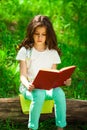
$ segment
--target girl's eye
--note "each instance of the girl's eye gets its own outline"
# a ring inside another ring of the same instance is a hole
[[[44,34],[34,33],[34,35],[39,36],[46,36],[46,34]]]
[[[46,36],[46,34],[41,34],[44,36]]]
[[[39,33],[35,33],[33,34],[39,36],[40,34]]]

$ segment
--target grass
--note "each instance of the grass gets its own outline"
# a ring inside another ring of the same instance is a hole
[[[4,120],[0,120],[0,129],[3,130],[28,130],[27,126],[27,122],[23,122],[21,123],[17,122],[13,122],[9,120],[3,121]],[[42,121],[40,121],[39,129],[37,130],[56,130],[55,122],[54,118],[50,119],[49,119],[45,121],[40,122]],[[87,124],[86,123],[82,123],[74,122],[75,123],[71,122],[68,122],[67,127],[63,130],[87,130]]]

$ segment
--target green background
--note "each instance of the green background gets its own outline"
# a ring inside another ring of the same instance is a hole
[[[55,29],[58,41],[58,45],[61,49],[62,53],[61,57],[62,63],[58,66],[59,70],[60,68],[72,65],[76,65],[77,67],[72,77],[72,85],[69,87],[63,87],[64,90],[67,98],[86,99],[87,99],[87,61],[86,57],[87,45],[87,4],[86,0],[0,0],[0,97],[12,97],[17,96],[19,92],[18,89],[20,83],[19,78],[19,72],[18,63],[15,59],[17,52],[16,47],[17,49],[18,44],[22,41],[25,36],[26,27],[33,16],[40,14],[48,16],[53,24],[54,28]]]

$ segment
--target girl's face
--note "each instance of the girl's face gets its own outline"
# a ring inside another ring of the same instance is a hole
[[[37,27],[35,31],[33,36],[34,42],[34,44],[41,45],[45,45],[46,39],[46,27]]]

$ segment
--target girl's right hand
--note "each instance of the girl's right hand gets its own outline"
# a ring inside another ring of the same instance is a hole
[[[28,89],[30,92],[35,89],[35,86],[32,84],[30,84]]]

